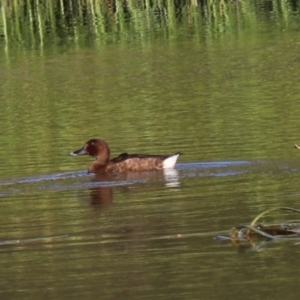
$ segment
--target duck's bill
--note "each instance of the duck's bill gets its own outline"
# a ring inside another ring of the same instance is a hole
[[[296,148],[300,150],[300,145],[299,147],[296,143],[295,145],[295,149]]]
[[[82,148],[73,152],[70,152],[69,155],[74,156],[84,155],[89,154],[83,149],[85,148]]]

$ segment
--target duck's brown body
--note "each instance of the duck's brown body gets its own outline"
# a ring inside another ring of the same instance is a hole
[[[88,154],[92,156],[96,159],[90,166],[88,170],[89,173],[116,172],[136,171],[153,170],[157,170],[165,168],[173,168],[175,164],[177,159],[181,153],[177,153],[173,155],[159,155],[137,154],[131,154],[123,153],[115,158],[110,160],[110,150],[106,142],[100,139],[91,139],[80,149],[76,151],[70,153],[70,155],[81,155]]]

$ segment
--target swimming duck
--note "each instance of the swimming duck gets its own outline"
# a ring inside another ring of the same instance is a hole
[[[160,155],[138,154],[134,154],[122,153],[117,157],[110,160],[110,149],[108,145],[104,140],[98,139],[92,139],[87,141],[84,146],[80,149],[70,153],[71,156],[85,155],[87,154],[94,157],[96,160],[92,163],[88,169],[88,173],[118,172],[135,171],[156,170],[170,168],[174,168],[177,160],[181,153],[179,152],[172,155]]]

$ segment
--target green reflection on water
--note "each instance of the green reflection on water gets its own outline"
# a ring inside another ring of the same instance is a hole
[[[109,46],[102,51],[80,50],[62,55],[56,54],[41,56],[33,52],[24,55],[18,52],[13,60],[2,60],[1,87],[1,127],[4,133],[1,138],[2,145],[0,159],[4,174],[45,173],[62,170],[85,169],[91,158],[68,158],[67,153],[81,146],[88,138],[98,136],[107,140],[112,149],[112,154],[117,155],[123,152],[141,152],[172,153],[181,150],[184,154],[179,161],[190,161],[267,158],[291,155],[293,142],[298,142],[298,118],[299,70],[294,65],[299,59],[299,46],[289,47],[295,37],[293,33],[283,33],[275,43],[272,36],[240,39],[238,43],[233,39],[222,45],[217,43],[207,47],[185,41],[176,45],[152,44],[150,48],[141,50],[138,46],[125,49]]]
[[[298,9],[286,0],[279,8],[274,1],[272,9],[263,2],[244,2],[228,3],[211,1],[207,3],[190,2],[173,5],[169,2],[140,2],[128,1],[120,8],[120,2],[113,3],[109,8],[104,2],[46,1],[42,3],[25,1],[16,2],[1,1],[1,17],[3,36],[3,45],[7,55],[0,57],[1,116],[0,124],[3,131],[0,161],[3,169],[2,176],[45,173],[86,168],[91,158],[76,159],[67,157],[68,153],[80,146],[89,138],[98,136],[107,140],[111,147],[113,156],[125,152],[171,153],[181,150],[184,154],[180,161],[195,161],[237,159],[253,159],[289,155],[283,143],[292,145],[298,138],[297,126],[298,86],[299,71],[295,66],[299,60],[299,45],[294,43],[297,25],[294,21]],[[89,41],[96,42],[103,47],[90,47]],[[40,50],[31,49],[38,45]],[[73,47],[66,51],[68,44]],[[286,31],[278,31],[284,27]]]
[[[213,39],[222,37],[237,36],[241,34],[248,34],[253,30],[262,32],[274,26],[279,31],[288,29],[299,30],[299,8],[296,2],[292,1],[238,1],[234,2],[216,1],[188,1],[184,2],[158,1],[113,1],[109,2],[101,1],[9,1],[1,0],[0,5],[1,12],[0,19],[0,33],[7,52],[11,47],[40,48],[58,46],[76,47],[97,46],[114,43],[127,44],[134,41],[139,44],[144,44],[156,40],[178,40],[187,35],[196,37],[201,42],[208,42]]]
[[[268,291],[277,291],[281,278],[293,283],[299,275],[293,266],[295,257],[289,248],[284,251],[277,245],[276,258],[280,252],[280,264],[274,264],[274,252],[269,251],[270,261],[263,261],[267,254],[239,260],[230,245],[216,244],[210,239],[155,239],[167,235],[223,230],[240,223],[247,223],[252,216],[273,205],[296,206],[299,197],[298,162],[299,152],[293,149],[293,142],[299,142],[299,75],[298,10],[291,1],[228,1],[188,2],[174,5],[169,1],[119,1],[108,6],[102,1],[1,1],[0,46],[5,55],[0,55],[0,140],[2,239],[28,239],[66,234],[71,238],[60,241],[22,244],[18,247],[1,248],[1,278],[5,285],[2,292],[12,293],[26,291],[30,299],[51,288],[56,297],[66,298],[98,294],[97,287],[110,299],[129,291],[137,298],[161,295],[166,298],[181,298],[192,299],[194,295],[204,295],[211,299],[232,298],[247,292],[243,297],[249,299],[249,283],[262,284],[253,286],[253,290],[265,291],[266,285],[260,274],[275,267]],[[180,162],[247,160],[253,163],[224,169],[218,167],[187,169],[187,163],[181,166],[176,187],[171,188],[160,178],[105,190],[89,189],[92,179],[83,176],[61,180],[46,180],[45,174],[86,169],[92,158],[70,158],[67,153],[81,146],[88,139],[97,135],[108,141],[114,155],[124,152],[161,153],[183,152]],[[15,182],[17,178],[38,175],[36,181]],[[108,194],[108,201],[101,207],[99,197]],[[282,290],[291,293],[295,290],[294,286]],[[252,162],[256,159],[264,159],[262,164]]]

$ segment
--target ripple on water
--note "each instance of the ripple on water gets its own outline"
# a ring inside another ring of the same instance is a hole
[[[130,172],[122,174],[111,174],[97,175],[89,174],[85,171],[66,172],[27,177],[15,178],[0,181],[0,197],[21,193],[20,194],[28,193],[33,194],[41,192],[86,189],[101,187],[110,187],[131,185],[138,184],[142,184],[146,182],[165,181],[166,187],[179,187],[181,179],[187,177],[206,177],[215,176],[219,177],[234,176],[248,172],[256,165],[264,163],[263,161],[249,161],[244,160],[240,161],[228,161],[206,162],[180,163],[176,165],[176,169],[169,169],[162,171],[136,172]]]

